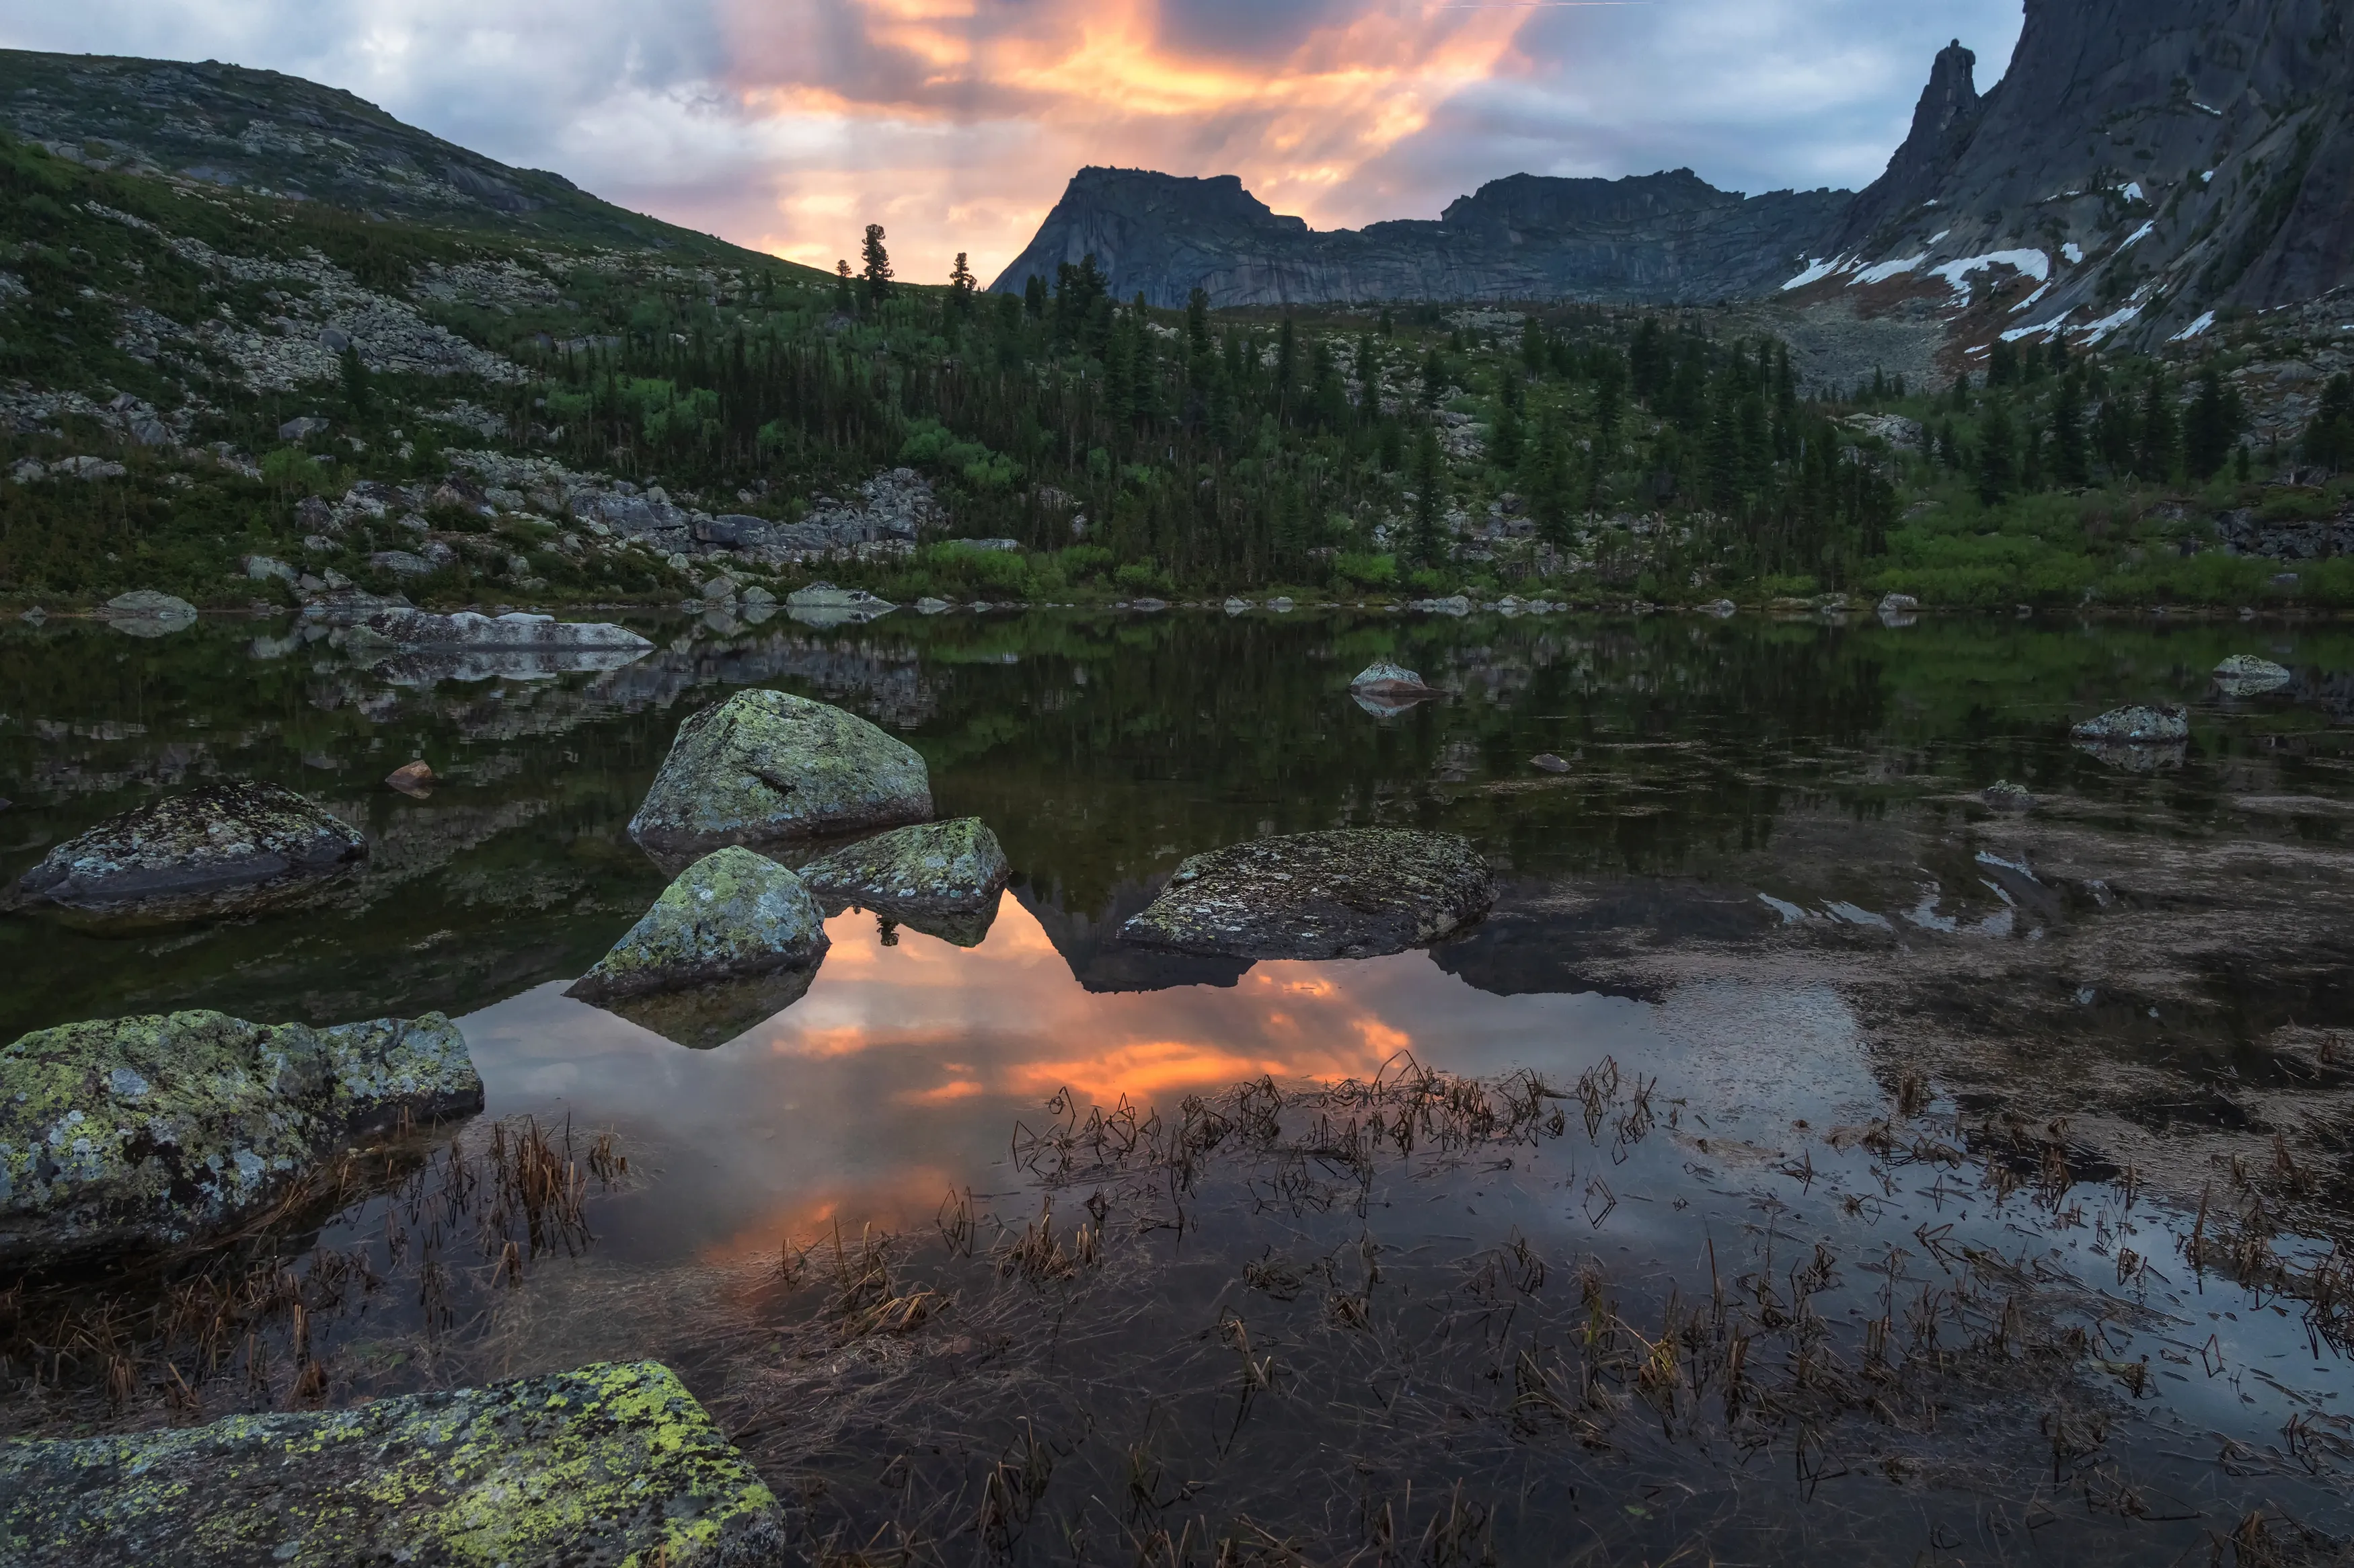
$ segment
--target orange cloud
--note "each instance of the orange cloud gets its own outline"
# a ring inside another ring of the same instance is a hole
[[[1403,215],[1384,209],[1384,193],[1362,178],[1370,164],[1425,128],[1450,96],[1499,72],[1531,11],[1510,8],[1448,9],[1414,0],[1396,8],[1336,9],[1304,21],[1252,14],[1205,28],[1154,0],[1045,0],[1014,8],[977,0],[848,0],[821,8],[736,3],[724,12],[731,90],[775,150],[758,244],[822,267],[850,252],[864,222],[884,222],[902,276],[932,281],[963,249],[987,277],[1024,246],[1072,172],[1084,164],[1137,164],[1184,175],[1235,173],[1269,205],[1324,228]]]

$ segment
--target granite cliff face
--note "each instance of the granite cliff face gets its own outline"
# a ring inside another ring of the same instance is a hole
[[[1981,99],[1971,86],[1972,56],[1957,45],[1943,53],[1909,137],[1882,178],[1860,196],[1822,250],[1829,262],[1808,282],[1941,273],[1957,287],[2009,265],[2038,282],[2009,335],[2147,342],[2195,332],[2214,310],[2272,307],[2314,299],[2354,281],[2354,40],[2345,7],[2327,0],[2027,0],[2023,32],[2006,77]]]
[[[1881,178],[1861,193],[1781,193],[1747,198],[1713,189],[1686,170],[1611,182],[1512,175],[1456,201],[1437,221],[1399,221],[1323,234],[1267,210],[1231,175],[1204,181],[1102,167],[1079,171],[1034,240],[994,285],[1011,291],[1093,251],[1119,294],[1174,307],[1197,285],[1215,305],[1418,299],[1679,303],[1809,291],[1808,298],[1864,284],[1925,288],[1961,304],[1987,281],[2010,283],[2016,336],[2151,342],[2191,331],[2213,310],[2303,302],[2354,281],[2354,21],[2339,0],[2027,0],[2023,32],[2004,80],[1981,96],[1973,53],[1957,41],[1937,56],[1909,134]]]
[[[1439,219],[1380,222],[1361,230],[1311,231],[1300,218],[1274,214],[1230,175],[1192,180],[1142,170],[1081,169],[1027,249],[995,281],[995,291],[1019,292],[1032,275],[1053,281],[1057,264],[1095,254],[1120,299],[1142,291],[1152,305],[1178,307],[1200,286],[1214,307],[1320,301],[1580,299],[1599,302],[1706,302],[1756,293],[1789,275],[1846,207],[1846,192],[1781,193],[1747,198],[1712,187],[1687,170],[1615,181],[1511,175],[1452,203]]]

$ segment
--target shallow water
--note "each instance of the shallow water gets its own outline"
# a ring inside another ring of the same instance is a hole
[[[892,618],[864,628],[648,626],[663,646],[629,668],[517,680],[354,663],[260,621],[140,642],[84,624],[0,634],[0,874],[160,787],[249,775],[302,789],[370,833],[369,864],[304,909],[208,926],[101,935],[21,915],[0,919],[0,1031],[187,1005],[313,1023],[440,1007],[459,1017],[489,1089],[486,1117],[449,1135],[472,1161],[497,1121],[612,1134],[630,1168],[588,1182],[584,1230],[485,1215],[450,1198],[446,1151],[395,1197],[361,1198],[238,1256],[314,1283],[304,1349],[265,1305],[228,1352],[97,1351],[89,1315],[152,1306],[166,1282],[76,1298],[73,1319],[21,1327],[5,1419],[18,1431],[143,1424],[650,1353],[673,1360],[777,1484],[811,1540],[927,1558],[1350,1557],[1785,1560],[1791,1540],[1882,1561],[2138,1561],[2222,1540],[2246,1562],[2312,1531],[2354,1532],[2344,1315],[2308,1298],[2354,1217],[2347,917],[2354,912],[2354,634],[2284,626],[1421,619],[1348,614]],[[642,911],[664,878],[622,832],[682,716],[746,683],[839,702],[901,734],[928,758],[941,813],[986,818],[1017,873],[984,939],[970,948],[848,912],[807,996],[723,1047],[692,1051],[559,993]],[[1499,869],[1496,913],[1434,951],[1329,965],[1182,959],[1121,945],[1115,933],[1184,855],[1257,834],[1372,822],[1466,832]],[[1526,1124],[1340,1159],[1316,1124],[1400,1115],[1397,1085],[1417,1071],[1544,1086]],[[2194,738],[2179,758],[2102,758],[2069,743],[2068,723],[2126,701],[2189,702]],[[894,1332],[843,1330],[848,1277],[872,1240],[896,1284],[956,1302]],[[1453,694],[1390,717],[1352,702],[1348,676],[1393,657]],[[2206,674],[2230,652],[2260,652],[2298,671],[2285,693],[2226,700]],[[1171,1165],[1188,1096],[1242,1129]],[[1112,1159],[1087,1115],[1127,1104],[1160,1128]],[[1047,1233],[1097,1255],[1065,1273],[1018,1249],[1051,1198]],[[385,1283],[323,1304],[327,1255],[360,1256]],[[2005,777],[2044,800],[2031,817],[1989,813],[1976,792]],[[415,801],[376,781],[416,755],[443,781]],[[2285,1263],[2219,1265],[2223,1232]],[[1645,1377],[1658,1343],[1681,1343],[1681,1371]],[[1278,1109],[1228,1092],[1267,1078]]]

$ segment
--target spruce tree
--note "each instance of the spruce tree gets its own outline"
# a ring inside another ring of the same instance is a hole
[[[2210,367],[2201,376],[2199,390],[2185,422],[2183,443],[2186,466],[2192,479],[2203,482],[2223,468],[2238,438],[2243,418],[2242,406],[2236,389],[2230,387],[2216,369]]]
[[[2162,371],[2153,370],[2146,383],[2132,462],[2138,478],[2163,484],[2171,475],[2179,441],[2174,408]]]
[[[2304,461],[2333,472],[2354,467],[2354,376],[2340,372],[2326,387],[2314,417],[2302,439]]]
[[[885,229],[880,224],[868,224],[865,228],[862,248],[863,269],[861,272],[868,302],[878,307],[891,297],[893,273],[885,242]]]
[[[2079,378],[2072,373],[2062,376],[2052,401],[2051,455],[2054,479],[2062,488],[2080,489],[2089,483],[2089,468],[2083,414],[2083,395]]]
[[[2006,404],[1990,398],[1981,422],[1978,462],[1978,493],[1982,503],[1990,507],[1998,504],[2013,490],[2017,478],[2016,430]]]
[[[949,301],[950,308],[959,319],[970,317],[978,281],[970,269],[967,253],[960,251],[956,255],[949,277],[950,294]]]
[[[1416,446],[1413,475],[1416,495],[1411,547],[1412,559],[1419,566],[1435,568],[1444,564],[1447,555],[1443,532],[1443,468],[1436,428],[1426,423],[1422,426]]]

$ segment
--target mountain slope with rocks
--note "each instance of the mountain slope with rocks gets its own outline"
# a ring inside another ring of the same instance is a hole
[[[1500,301],[1566,298],[1602,302],[1699,303],[1755,294],[1780,280],[1846,205],[1847,192],[1778,193],[1751,197],[1714,189],[1687,169],[1616,181],[1511,175],[1450,204],[1439,219],[1380,222],[1361,230],[1311,231],[1301,218],[1274,214],[1230,175],[1190,180],[1148,171],[1089,167],[1079,171],[1029,246],[991,285],[996,291],[1020,293],[1033,276],[1053,282],[1058,267],[1094,255],[1119,299],[1140,292],[1150,305],[1177,308],[1199,287],[1214,307],[1405,300]]]

